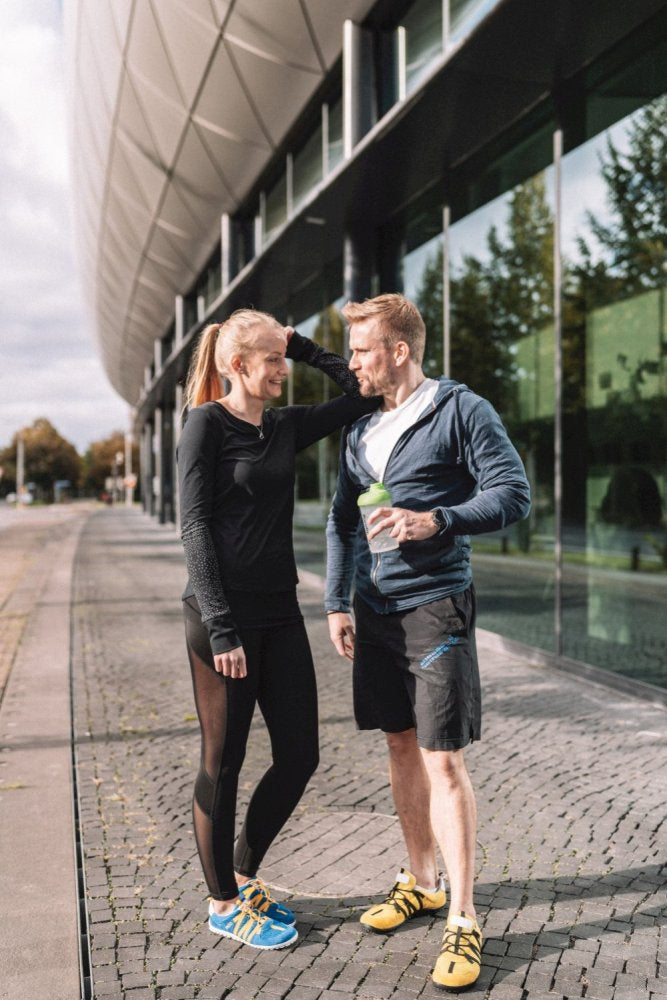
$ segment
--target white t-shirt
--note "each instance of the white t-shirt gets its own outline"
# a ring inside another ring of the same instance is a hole
[[[419,419],[433,402],[439,386],[438,380],[426,378],[410,396],[394,409],[384,411],[380,409],[373,414],[360,437],[357,447],[357,459],[371,476],[374,482],[383,482],[386,465],[395,445],[402,434]]]

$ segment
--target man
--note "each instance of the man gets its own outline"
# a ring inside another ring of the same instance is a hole
[[[475,645],[475,604],[468,535],[499,529],[527,515],[531,496],[522,463],[493,407],[462,384],[446,378],[427,379],[421,369],[426,332],[419,310],[401,295],[389,294],[345,306],[342,312],[349,324],[350,368],[357,376],[363,396],[383,395],[382,409],[354,423],[344,441],[336,491],[326,528],[328,553],[326,605],[331,638],[339,653],[353,660],[354,708],[359,729],[381,729],[386,735],[392,791],[407,850],[410,870],[401,869],[386,901],[365,911],[360,922],[374,931],[387,932],[421,912],[438,910],[446,904],[446,893],[436,865],[436,847],[440,848],[450,884],[450,908],[441,951],[433,972],[433,983],[447,990],[469,985],[479,977],[482,939],[473,902],[476,825],[476,802],[464,760],[464,747],[481,736],[481,697]],[[387,529],[399,545],[393,550],[371,555],[356,501],[372,482],[382,482],[392,495],[392,506],[378,509],[369,518],[368,540]],[[350,614],[351,583],[355,583],[354,624]]]

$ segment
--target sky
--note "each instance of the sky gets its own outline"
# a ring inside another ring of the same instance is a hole
[[[97,354],[92,316],[85,307],[78,278],[69,183],[69,161],[62,16],[59,0],[0,0],[0,33],[3,56],[0,66],[0,448],[8,446],[15,432],[41,417],[46,417],[83,454],[90,442],[104,438],[117,429],[126,430],[129,423],[129,405],[112,390]]]

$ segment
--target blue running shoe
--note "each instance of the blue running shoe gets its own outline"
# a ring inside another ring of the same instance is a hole
[[[219,935],[230,938],[258,949],[269,950],[284,948],[297,940],[298,934],[296,928],[273,921],[243,901],[228,913],[223,915],[217,914],[210,902],[208,925],[210,930]]]
[[[264,882],[260,878],[255,878],[239,886],[239,896],[247,904],[272,920],[279,922],[287,926],[294,926],[296,922],[295,914],[286,906],[273,898]]]

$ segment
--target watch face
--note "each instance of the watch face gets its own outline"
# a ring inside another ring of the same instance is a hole
[[[445,528],[445,522],[442,511],[439,509],[435,509],[432,513],[435,522],[439,529]]]

